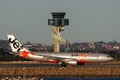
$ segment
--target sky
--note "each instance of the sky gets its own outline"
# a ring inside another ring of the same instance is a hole
[[[52,19],[51,11],[52,12],[66,12],[66,14],[65,18],[69,19],[69,26],[65,26],[65,30],[62,34],[61,36],[65,37],[67,39],[72,43],[77,42],[89,42],[93,41],[95,42],[99,41],[103,41],[107,42],[115,40],[120,42],[120,0],[0,0],[0,39],[4,39],[7,40],[7,34],[12,34],[16,36],[17,38],[23,42],[27,42],[28,41],[37,43],[48,44],[52,44],[53,42],[53,40],[51,36],[53,28],[53,26],[49,26],[48,23],[48,19]]]

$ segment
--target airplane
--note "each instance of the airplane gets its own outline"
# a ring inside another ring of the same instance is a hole
[[[44,62],[49,62],[56,63],[58,67],[66,67],[68,65],[84,65],[86,63],[96,63],[101,62],[99,63],[103,62],[107,62],[113,60],[114,58],[107,54],[99,53],[62,53],[46,52],[38,52],[40,53],[36,52],[32,52],[25,48],[17,39],[14,35],[7,35],[8,37],[9,43],[11,48],[14,55],[18,55],[24,58],[25,58],[37,61]]]

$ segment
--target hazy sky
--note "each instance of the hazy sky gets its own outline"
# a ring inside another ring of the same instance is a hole
[[[48,25],[48,19],[52,19],[51,12],[62,11],[62,12],[66,12],[66,14],[65,18],[69,18],[70,24],[69,26],[65,26],[65,29],[64,34],[62,34],[65,38],[69,39],[70,42],[81,42],[100,41],[104,41],[106,42],[115,40],[120,41],[120,0],[0,0],[0,39],[7,39],[6,35],[9,34],[13,34],[19,39],[24,42],[28,41],[33,42],[38,42],[44,44],[51,44],[53,43],[51,35],[51,32],[53,27]]]

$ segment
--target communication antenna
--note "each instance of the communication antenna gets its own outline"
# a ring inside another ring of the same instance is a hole
[[[54,52],[60,52],[60,41],[65,42],[66,44],[66,40],[64,38],[60,37],[61,32],[65,31],[64,30],[64,26],[70,25],[69,24],[69,19],[64,19],[66,13],[64,12],[53,12],[51,13],[53,18],[54,19],[48,19],[48,25],[54,26],[53,29],[52,36],[53,34],[54,42]]]

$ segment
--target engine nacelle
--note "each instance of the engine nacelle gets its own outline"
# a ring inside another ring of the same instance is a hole
[[[67,62],[68,64],[75,65],[84,65],[84,63],[81,63],[77,61],[71,61]]]
[[[69,63],[67,64],[77,65],[77,61],[70,61],[66,63]]]

